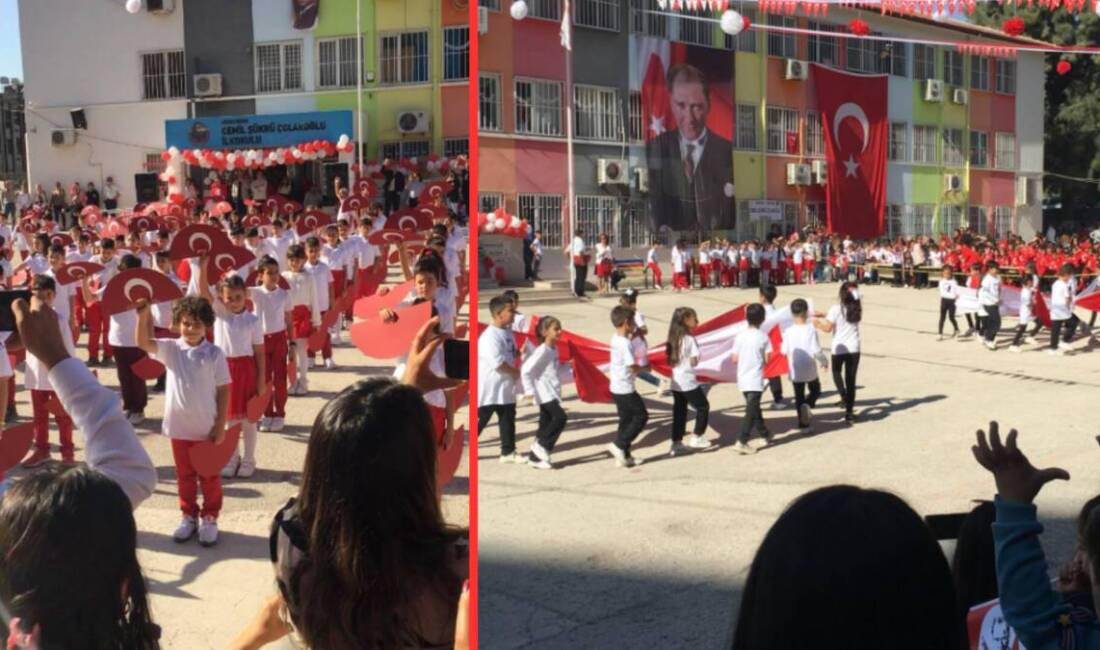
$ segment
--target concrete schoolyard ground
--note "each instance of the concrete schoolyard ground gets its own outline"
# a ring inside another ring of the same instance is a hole
[[[731,451],[745,403],[734,385],[718,385],[710,393],[710,438],[720,446],[685,457],[668,457],[671,397],[657,397],[653,386],[637,382],[650,413],[650,424],[637,441],[633,456],[645,462],[631,470],[617,468],[604,447],[615,437],[615,405],[581,403],[570,385],[565,391],[565,409],[571,419],[554,452],[555,471],[498,463],[499,435],[495,421],[479,437],[480,640],[483,648],[717,648],[727,641],[753,554],[771,524],[794,498],[816,487],[839,483],[888,489],[904,497],[921,515],[969,510],[972,499],[992,498],[993,478],[976,464],[970,450],[977,429],[992,419],[1019,430],[1021,447],[1037,466],[1059,465],[1071,471],[1072,481],[1049,484],[1037,500],[1052,568],[1069,557],[1074,539],[1072,523],[1081,505],[1100,490],[1100,424],[1091,412],[1100,388],[1100,345],[1078,340],[1070,357],[1051,357],[1033,345],[1016,355],[1005,350],[1015,319],[1006,319],[996,353],[972,341],[936,341],[939,296],[934,291],[872,286],[864,288],[863,345],[855,425],[844,424],[831,376],[825,376],[812,434],[800,433],[793,408],[770,411],[771,396],[764,396],[764,416],[777,442],[751,457]],[[654,344],[665,340],[670,316],[675,306],[694,306],[702,321],[757,297],[755,290],[713,289],[688,293],[644,292],[638,301]],[[520,305],[523,313],[558,316],[566,328],[603,341],[611,337],[609,313],[618,299],[598,296],[590,302]],[[836,303],[837,283],[779,288],[779,305],[798,297],[810,298],[819,312]],[[517,427],[520,451],[528,451],[537,425],[536,407],[520,406]],[[480,319],[485,323],[491,290],[481,291]],[[794,397],[789,381],[784,380],[786,398]]]
[[[288,398],[286,427],[281,433],[260,432],[257,452],[258,470],[250,479],[223,479],[225,501],[219,521],[220,537],[216,547],[202,549],[195,540],[179,545],[170,538],[180,519],[173,462],[168,440],[160,434],[160,419],[163,413],[164,395],[151,395],[145,423],[136,429],[157,468],[159,479],[154,495],[135,511],[139,534],[139,559],[149,586],[154,619],[163,629],[162,648],[183,650],[222,649],[253,619],[263,601],[276,590],[268,549],[268,532],[273,515],[298,490],[312,422],[325,402],[356,381],[371,376],[392,374],[392,361],[383,362],[366,358],[348,342],[345,332],[344,345],[334,348],[337,369],[311,371],[309,396]],[[464,527],[469,525],[469,467],[465,457],[453,481],[445,488],[444,513],[449,522]],[[118,385],[114,367],[97,369],[102,383],[115,389]],[[17,396],[17,408],[23,419],[30,416],[29,395],[21,390]],[[464,407],[456,416],[456,424],[467,422],[468,412]],[[82,461],[82,446],[77,432],[77,459]],[[87,351],[80,347],[77,354],[84,360]],[[56,443],[56,428],[50,438]],[[292,647],[282,644],[269,647]]]

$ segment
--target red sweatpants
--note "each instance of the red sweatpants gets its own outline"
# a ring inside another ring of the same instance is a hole
[[[180,509],[186,517],[210,516],[217,518],[222,507],[223,497],[220,473],[205,477],[199,475],[191,462],[189,450],[202,441],[172,439],[171,444],[177,475],[177,480]],[[203,496],[201,511],[198,503],[198,492],[200,484]]]
[[[273,388],[273,394],[265,412],[266,417],[284,418],[287,399],[287,365],[288,343],[286,330],[265,335],[264,339],[266,383]]]
[[[49,452],[49,419],[51,412],[49,408],[50,401],[58,401],[57,407],[63,415],[54,415],[59,430],[61,451],[63,457],[70,457],[74,454],[73,435],[73,422],[66,412],[55,392],[51,390],[31,390],[31,397],[35,437],[35,446],[39,452]]]
[[[658,264],[650,262],[647,266],[652,272],[654,277],[655,285],[658,286],[662,286],[662,273]]]
[[[685,289],[689,287],[688,280],[688,274],[685,272],[678,272],[674,273],[673,280],[673,284],[674,288]]]
[[[801,284],[802,271],[803,267],[802,264],[797,264],[793,266],[794,276],[794,284]]]
[[[103,314],[100,301],[88,302],[86,315],[89,333],[88,340],[88,351],[91,358],[97,358],[102,345],[105,358],[113,355],[113,350],[108,341],[109,317]]]
[[[698,275],[700,286],[700,288],[706,288],[708,285],[708,281],[711,270],[711,264],[700,264],[697,268]]]
[[[82,328],[87,323],[86,310],[87,308],[82,291],[75,291],[75,303],[73,307],[75,320],[78,328]]]

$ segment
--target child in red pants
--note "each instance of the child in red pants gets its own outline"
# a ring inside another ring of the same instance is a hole
[[[26,388],[30,390],[35,434],[34,451],[23,463],[23,467],[32,468],[51,460],[48,433],[50,412],[54,413],[59,432],[62,462],[67,465],[75,464],[73,438],[73,422],[61,403],[50,382],[48,374],[49,369],[32,354],[26,354],[24,377]],[[56,284],[54,278],[48,275],[35,276],[32,287],[35,295],[44,303],[52,307],[56,296]],[[59,313],[57,315],[64,344],[70,355],[75,355],[76,351],[72,339],[72,332],[66,318]]]
[[[281,275],[290,287],[289,294],[292,316],[292,331],[289,344],[296,356],[297,376],[289,391],[291,396],[304,396],[308,394],[308,359],[307,350],[308,340],[321,324],[320,297],[317,292],[314,277],[305,269],[306,257],[305,247],[300,244],[293,244],[288,248],[287,255],[288,270]]]
[[[227,360],[220,348],[206,340],[206,331],[214,326],[215,316],[209,301],[199,297],[187,296],[177,302],[173,309],[173,326],[181,333],[178,339],[153,339],[151,308],[147,302],[138,302],[135,336],[140,349],[165,365],[167,375],[162,433],[170,439],[176,470],[182,521],[173,534],[173,539],[178,543],[186,542],[197,533],[200,545],[211,546],[217,543],[218,535],[217,521],[223,501],[221,478],[217,471],[210,475],[200,475],[191,462],[190,452],[193,447],[207,440],[217,443],[224,441],[230,394],[230,378]],[[201,509],[198,503],[198,490],[201,485],[203,497]]]
[[[89,335],[88,340],[89,366],[106,365],[113,352],[112,347],[108,341],[109,319],[103,314],[98,296],[84,294],[86,309],[85,310]],[[105,270],[99,273],[95,278],[100,288],[104,287],[118,271],[118,260],[115,255],[116,249],[114,240],[106,238],[99,241],[100,253],[92,258],[91,262],[105,266]],[[101,346],[103,350],[102,362],[99,355]]]
[[[259,431],[280,431],[284,428],[285,408],[287,397],[288,332],[292,330],[292,310],[288,292],[279,286],[280,277],[278,264],[273,257],[265,256],[257,263],[261,285],[249,288],[249,297],[253,304],[253,312],[259,319],[263,335],[265,381],[272,389],[272,395],[259,426]]]

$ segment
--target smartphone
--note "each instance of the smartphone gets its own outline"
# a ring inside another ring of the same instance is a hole
[[[446,377],[456,379],[468,380],[469,376],[469,340],[448,339],[443,342],[444,367]]]
[[[31,290],[4,290],[0,292],[0,331],[12,332],[16,330],[15,320],[12,308],[13,301],[21,298],[29,302],[31,298]]]
[[[957,539],[963,522],[965,518],[969,513],[955,513],[951,514],[926,515],[925,521],[937,540],[948,540]]]

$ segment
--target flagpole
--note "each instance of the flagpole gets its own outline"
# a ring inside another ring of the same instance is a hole
[[[362,164],[365,159],[364,154],[365,140],[363,136],[362,121],[363,44],[361,13],[362,0],[356,0],[356,29],[357,39],[356,48],[357,54],[356,77],[356,102],[357,108],[355,126],[355,135],[357,143],[356,152],[358,159],[352,162],[359,164],[356,168],[361,171],[355,175],[356,182],[362,172]]]
[[[563,41],[562,45],[565,50],[565,80],[567,97],[566,110],[567,156],[567,200],[568,239],[570,250],[569,262],[571,284],[575,284],[576,269],[572,261],[572,254],[571,247],[576,235],[575,176],[574,162],[573,123],[574,100],[573,85],[573,66],[572,43],[571,0],[564,0],[562,31]]]

